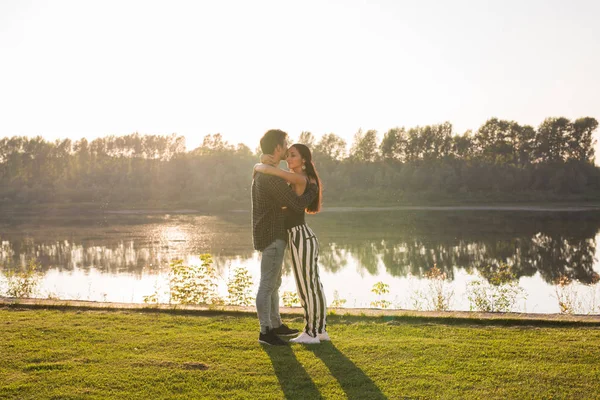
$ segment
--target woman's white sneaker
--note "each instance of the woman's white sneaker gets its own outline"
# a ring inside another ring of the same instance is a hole
[[[297,337],[289,340],[289,342],[303,344],[319,344],[320,342],[319,338],[310,336],[308,333],[304,332]]]
[[[331,340],[327,332],[325,331],[321,332],[323,333],[318,333],[318,336],[317,336],[320,341],[331,341]]]

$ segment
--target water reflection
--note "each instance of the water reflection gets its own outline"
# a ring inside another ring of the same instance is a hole
[[[539,275],[549,284],[563,274],[581,283],[593,283],[597,278],[594,268],[596,261],[596,236],[600,228],[600,216],[596,213],[530,214],[478,213],[474,214],[439,212],[435,213],[366,212],[362,213],[324,213],[309,220],[321,241],[321,267],[332,274],[346,268],[349,258],[355,259],[362,273],[376,275],[380,264],[393,277],[422,276],[435,265],[452,277],[456,267],[470,271],[485,271],[502,263],[510,265],[517,277]],[[99,229],[94,225],[70,230],[68,223],[57,230],[51,225],[30,227],[26,225],[2,226],[0,254],[0,264],[5,268],[26,264],[29,259],[38,258],[43,270],[54,269],[68,271],[93,268],[108,273],[139,273],[145,269],[160,269],[166,267],[171,259],[178,257],[186,258],[206,252],[213,254],[218,266],[234,259],[250,259],[253,253],[247,215],[228,216],[167,216],[156,222],[147,223],[136,218],[119,217],[107,225],[110,229]]]
[[[582,284],[597,282],[598,265],[596,240],[600,229],[600,212],[590,212],[458,212],[442,211],[426,212],[381,211],[365,212],[324,213],[309,217],[309,223],[320,239],[321,249],[321,269],[329,276],[353,276],[353,282],[412,277],[421,277],[435,265],[453,279],[477,271],[483,276],[502,263],[507,263],[518,278],[532,278],[548,285],[563,274]],[[64,276],[78,277],[80,284],[92,285],[81,277],[92,274],[110,274],[132,284],[133,280],[148,276],[163,276],[171,259],[180,258],[193,262],[200,253],[211,253],[222,276],[231,265],[244,265],[251,269],[257,269],[258,259],[252,248],[249,216],[246,212],[226,215],[149,215],[53,216],[45,218],[23,216],[0,219],[0,268],[13,268],[24,265],[34,258],[40,262],[42,270],[57,283]],[[94,288],[99,294],[104,289]],[[93,290],[86,287],[81,292]]]
[[[172,258],[184,258],[208,252],[214,255],[218,264],[224,264],[227,260],[239,257],[250,258],[253,253],[247,227],[240,219],[235,225],[223,218],[215,216],[190,216],[153,218],[149,221],[135,217],[123,216],[107,218],[103,216],[100,224],[94,217],[86,217],[87,224],[65,217],[63,225],[58,221],[51,220],[42,225],[25,220],[17,224],[0,223],[1,231],[0,265],[4,268],[13,268],[26,265],[30,259],[37,259],[41,265],[42,271],[54,270],[65,271],[94,269],[106,273],[121,273],[126,272],[140,275],[144,271],[156,271],[166,268]]]
[[[333,272],[343,268],[349,255],[357,259],[360,267],[369,273],[376,274],[380,261],[391,276],[401,277],[412,275],[420,277],[435,265],[447,273],[452,280],[454,267],[464,268],[469,271],[477,270],[483,273],[501,264],[508,264],[518,278],[525,276],[532,276],[539,272],[545,281],[550,283],[563,274],[582,283],[594,283],[597,278],[594,268],[596,248],[595,238],[566,238],[561,235],[555,236],[539,233],[531,237],[523,237],[506,240],[452,240],[434,242],[414,239],[410,241],[401,238],[384,240],[380,242],[366,241],[362,244],[346,245],[331,242],[321,247],[323,256],[321,263],[326,270]]]
[[[483,274],[503,263],[510,265],[517,278],[530,277],[539,273],[546,283],[551,283],[561,275],[566,275],[576,281],[587,284],[596,282],[598,277],[594,268],[596,261],[596,236],[600,227],[600,219],[597,213],[575,213],[530,215],[525,213],[520,215],[496,213],[452,214],[438,212],[426,214],[381,215],[377,218],[359,217],[363,226],[355,226],[356,221],[337,222],[337,230],[355,231],[356,235],[341,243],[327,231],[327,223],[322,226],[327,236],[321,243],[323,268],[333,272],[342,268],[349,254],[357,259],[361,269],[372,274],[377,273],[378,264],[382,263],[389,274],[396,277],[414,276],[421,277],[435,265],[446,273],[452,279],[456,267],[472,272],[476,270]],[[318,233],[320,226],[314,226]]]

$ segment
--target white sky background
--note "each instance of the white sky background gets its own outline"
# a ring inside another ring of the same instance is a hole
[[[130,134],[136,131],[143,134],[181,134],[187,137],[188,150],[197,146],[205,134],[220,133],[231,143],[243,142],[255,149],[262,134],[269,128],[282,128],[295,138],[305,129],[318,136],[332,132],[349,141],[359,128],[379,130],[379,140],[390,127],[423,125],[451,121],[457,134],[478,127],[492,116],[538,126],[546,116],[564,116],[572,119],[585,116],[600,117],[600,0],[462,1],[190,1],[46,1],[0,0],[0,137],[18,135],[41,135],[48,139]]]

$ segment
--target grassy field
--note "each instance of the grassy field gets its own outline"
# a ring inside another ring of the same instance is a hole
[[[598,398],[600,393],[600,328],[599,323],[406,317],[328,316],[329,330],[333,342],[314,346],[269,347],[257,344],[257,318],[252,314],[216,312],[195,313],[120,311],[66,309],[24,309],[13,306],[0,308],[0,399],[147,399],[151,398],[280,399],[316,399],[485,398]],[[288,315],[286,322],[295,327],[301,327],[301,317]]]

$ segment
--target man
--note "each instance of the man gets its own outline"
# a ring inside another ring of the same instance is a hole
[[[297,196],[283,179],[257,172],[252,183],[252,219],[254,248],[261,252],[261,273],[259,287],[256,299],[256,304],[260,327],[259,342],[271,345],[287,345],[278,335],[292,335],[300,332],[295,329],[291,329],[282,323],[279,311],[279,288],[281,284],[283,258],[288,236],[284,226],[284,216],[282,206],[300,212],[304,210],[316,195],[318,189],[315,184],[311,184],[303,196]],[[277,166],[287,152],[287,133],[280,130],[269,130],[263,136],[260,141],[262,153],[271,155]]]

